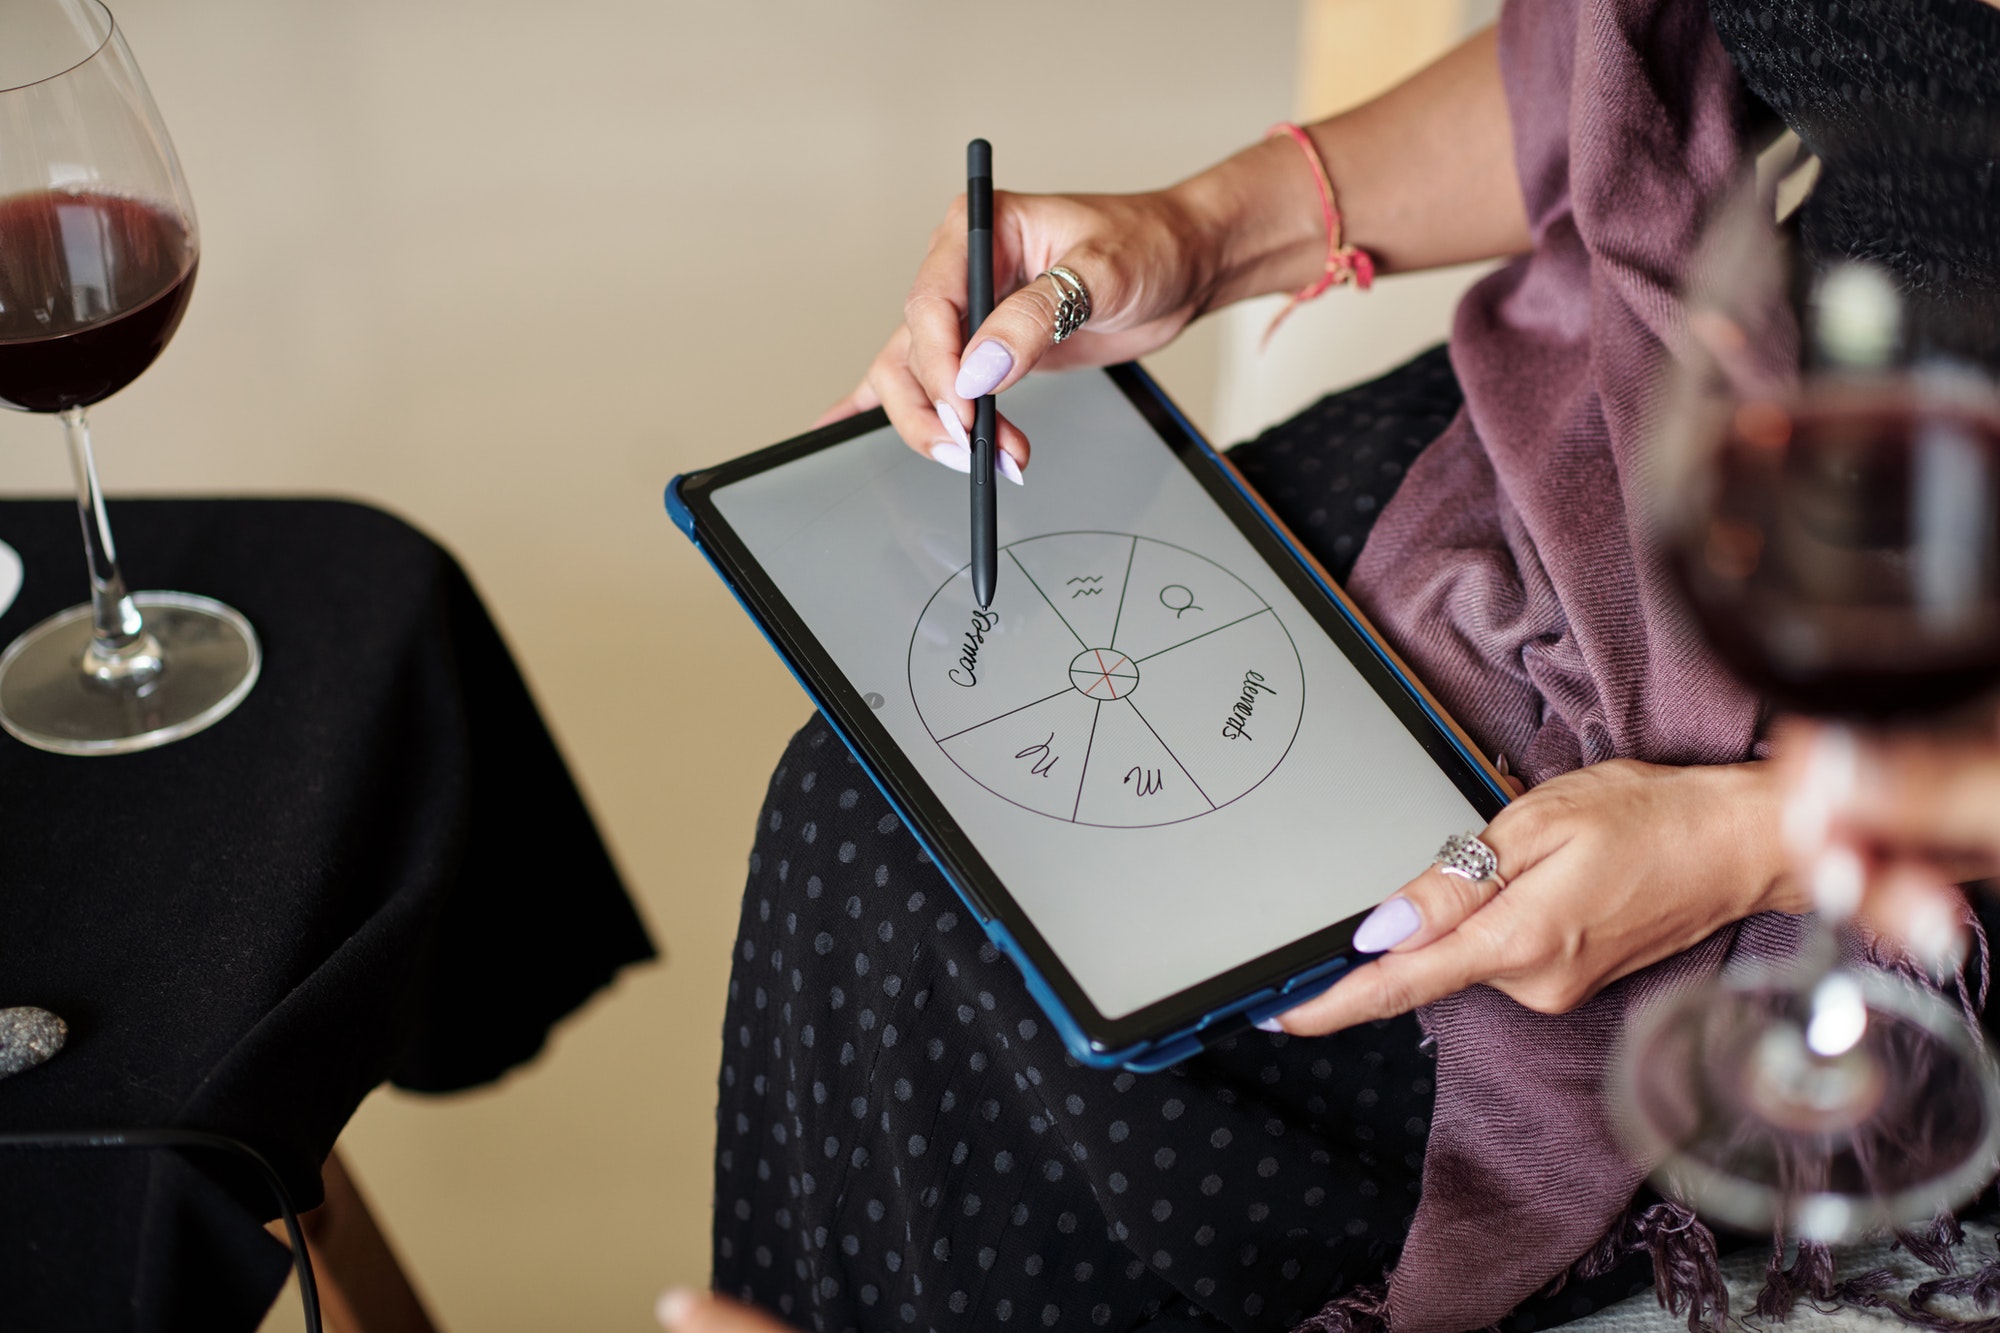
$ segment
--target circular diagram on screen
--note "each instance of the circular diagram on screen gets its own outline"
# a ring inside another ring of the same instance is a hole
[[[994,602],[982,611],[973,598],[969,567],[959,569],[927,602],[911,639],[908,670],[912,701],[933,739],[958,768],[987,791],[1018,806],[1068,822],[1118,828],[1148,827],[1198,817],[1238,800],[1267,779],[1288,754],[1303,715],[1304,674],[1296,646],[1276,612],[1238,576],[1205,557],[1173,544],[1128,533],[1087,531],[1046,534],[1003,546]]]

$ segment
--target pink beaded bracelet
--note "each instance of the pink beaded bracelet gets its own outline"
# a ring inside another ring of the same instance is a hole
[[[1373,284],[1375,263],[1367,251],[1341,242],[1342,217],[1337,206],[1333,184],[1319,151],[1308,133],[1295,123],[1283,122],[1268,130],[1266,139],[1281,133],[1289,135],[1300,147],[1313,171],[1321,199],[1328,246],[1323,272],[1316,281],[1292,295],[1267,328],[1263,339],[1266,343],[1286,317],[1299,305],[1316,298],[1332,287],[1352,280],[1359,289],[1368,290]]]

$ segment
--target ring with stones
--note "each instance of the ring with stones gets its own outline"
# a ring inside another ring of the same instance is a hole
[[[1091,317],[1092,309],[1090,297],[1081,279],[1070,269],[1057,264],[1039,275],[1050,279],[1059,297],[1052,338],[1053,343],[1061,343],[1083,326]]]
[[[1476,834],[1453,834],[1446,839],[1432,862],[1444,873],[1460,877],[1473,882],[1492,880],[1499,889],[1506,888],[1506,882],[1499,872],[1497,854]]]

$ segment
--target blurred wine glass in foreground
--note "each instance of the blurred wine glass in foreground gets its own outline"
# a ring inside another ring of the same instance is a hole
[[[0,406],[59,415],[69,443],[93,599],[32,627],[0,655],[0,726],[33,746],[70,754],[108,754],[148,748],[197,732],[233,710],[257,679],[261,654],[255,634],[241,614],[211,599],[175,592],[129,592],[121,575],[91,451],[85,409],[129,384],[156,359],[180,323],[194,283],[199,248],[193,207],[164,125],[112,15],[98,0],[5,0],[0,10]]]
[[[1687,323],[1657,453],[1655,534],[1703,634],[1731,669],[1782,710],[1870,724],[1948,726],[1981,705],[2000,679],[2000,401],[1991,372],[1997,293],[1967,300],[1866,260],[1817,257],[1795,229],[1774,224],[1770,193],[1748,188],[1719,211],[1700,247],[1687,294]],[[1866,870],[1854,849],[1824,845],[1810,873],[1818,919],[1803,955],[1791,965],[1727,979],[1664,1004],[1634,1027],[1613,1087],[1635,1146],[1657,1163],[1655,1182],[1712,1218],[1748,1229],[1778,1227],[1806,1239],[1836,1241],[1922,1221],[1965,1201],[1992,1177],[2000,1141],[2000,1104],[1990,1055],[1966,1017],[1929,988],[1877,969],[1846,966],[1834,933],[1858,908]],[[1981,171],[1992,181],[1994,144],[1969,131],[1915,147],[1928,172]],[[1964,217],[1968,236],[1991,248],[1997,221]]]

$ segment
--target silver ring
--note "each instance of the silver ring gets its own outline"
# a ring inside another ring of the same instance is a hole
[[[1432,862],[1445,874],[1457,876],[1476,883],[1490,879],[1502,890],[1507,886],[1499,872],[1497,854],[1476,834],[1453,834],[1446,839]]]
[[[1057,264],[1039,276],[1050,278],[1059,296],[1052,341],[1058,345],[1084,326],[1091,316],[1092,306],[1088,292],[1081,279],[1070,269]]]

